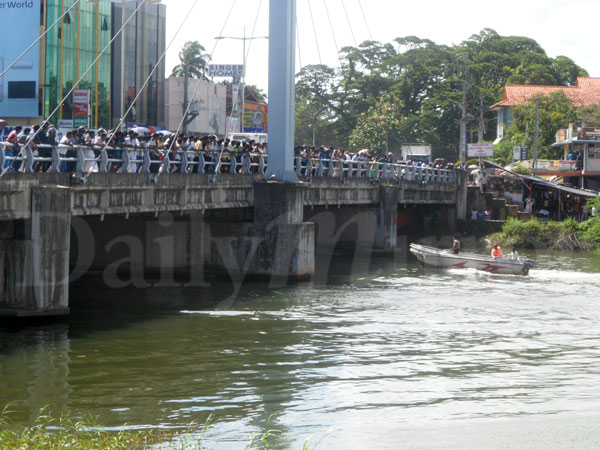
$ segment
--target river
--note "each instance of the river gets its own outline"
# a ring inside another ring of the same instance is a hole
[[[90,413],[108,428],[160,428],[197,435],[212,412],[211,424],[204,436],[204,448],[239,449],[268,427],[282,432],[274,448],[301,449],[307,440],[307,448],[382,449],[529,449],[600,448],[597,424],[600,419],[600,257],[520,252],[538,261],[530,276],[499,276],[468,270],[435,271],[387,260],[373,260],[371,271],[349,275],[349,261],[336,258],[326,284],[302,283],[271,289],[266,284],[247,284],[233,300],[230,285],[215,282],[203,288],[159,287],[143,290],[102,288],[95,279],[87,279],[71,287],[72,316],[62,321],[16,327],[0,324],[0,406],[9,405],[15,425],[28,425],[44,404],[55,411],[68,410],[74,418]]]

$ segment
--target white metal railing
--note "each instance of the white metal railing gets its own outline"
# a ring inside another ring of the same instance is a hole
[[[0,142],[0,169],[2,175],[9,172],[21,172],[25,173],[44,172],[56,173],[69,172],[84,175],[94,172],[105,173],[134,173],[157,174],[161,173],[208,174],[265,174],[267,167],[267,156],[259,153],[207,153],[187,149],[171,150],[126,147],[81,146],[59,145],[16,146],[6,142]],[[456,170],[396,163],[296,157],[294,163],[297,176],[309,179],[316,177],[345,178],[364,178],[374,180],[412,180],[422,182],[455,183],[457,178]]]

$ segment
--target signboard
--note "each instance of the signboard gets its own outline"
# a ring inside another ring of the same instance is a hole
[[[59,129],[73,130],[73,120],[65,120],[63,119],[58,121],[57,125]]]
[[[10,69],[0,80],[0,117],[31,118],[39,116],[39,75],[40,47],[38,43]],[[0,0],[0,73],[9,66],[19,57],[21,53],[40,37],[40,0],[26,0],[10,1]]]
[[[209,77],[227,77],[242,78],[244,71],[244,65],[234,64],[208,64],[208,73]]]
[[[88,128],[89,126],[89,121],[88,117],[74,117],[73,122],[73,128],[77,128],[81,127]]]
[[[518,161],[527,160],[528,158],[528,146],[514,146],[513,149],[513,159],[514,161]]]
[[[89,115],[90,109],[89,105],[90,97],[90,90],[86,89],[75,89],[72,94],[73,106],[73,127],[77,128],[82,126],[86,128],[89,126]]]
[[[585,127],[583,128],[579,128],[577,132],[577,139],[579,140],[583,140],[600,141],[600,128],[589,127]]]
[[[260,104],[253,102],[249,102],[245,102],[243,126],[244,132],[259,133],[264,133],[268,132],[268,106],[265,104]]]
[[[468,157],[493,157],[494,151],[493,144],[468,144]]]
[[[77,89],[73,91],[72,96],[73,100],[73,104],[89,104],[90,96],[90,91],[87,89]]]

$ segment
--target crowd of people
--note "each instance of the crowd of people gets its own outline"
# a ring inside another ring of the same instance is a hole
[[[58,146],[58,151],[61,157],[67,159],[60,167],[61,171],[75,171],[78,146],[84,149],[85,162],[83,170],[87,172],[98,171],[97,157],[105,150],[110,160],[122,160],[122,152],[127,152],[129,163],[125,171],[129,173],[139,172],[142,166],[143,152],[147,150],[151,163],[150,172],[158,172],[165,157],[171,161],[169,171],[174,172],[181,170],[181,163],[184,153],[190,163],[198,162],[201,153],[208,168],[207,172],[214,172],[218,162],[222,164],[221,170],[225,172],[230,170],[230,163],[234,157],[239,165],[237,171],[243,173],[251,173],[257,165],[257,158],[261,155],[267,155],[267,144],[248,139],[239,140],[221,139],[214,135],[203,136],[176,134],[167,132],[139,133],[134,130],[125,131],[100,129],[96,130],[81,127],[69,131],[62,135],[55,126],[46,122],[30,127],[17,126],[8,135],[4,149],[5,155],[11,157],[22,156],[23,149],[29,146],[35,156],[49,159],[35,164],[34,171],[47,171],[51,164],[52,146]],[[435,169],[454,169],[454,165],[441,159],[432,162],[413,159],[402,161],[397,160],[392,153],[377,152],[365,149],[355,152],[324,146],[319,147],[299,146],[294,149],[294,156],[300,159],[303,166],[307,165],[308,159],[323,160],[323,168],[333,170],[334,162],[345,161],[364,163],[365,167],[372,163],[393,163],[402,162],[408,166]],[[5,170],[23,170],[23,161],[18,160],[5,162]],[[241,163],[244,155],[249,155],[250,167]],[[113,162],[109,168],[112,172],[120,169],[119,165]],[[191,164],[191,172],[197,171],[200,164]]]
[[[455,165],[440,158],[434,161],[426,161],[409,158],[405,161],[401,161],[393,156],[395,155],[390,152],[386,153],[365,149],[356,152],[352,152],[345,150],[332,147],[322,146],[318,148],[304,145],[305,146],[297,146],[294,151],[294,156],[304,160],[309,159],[324,160],[371,163],[404,163],[408,165],[427,168],[446,169],[455,169]]]
[[[150,172],[159,172],[162,161],[167,158],[175,164],[170,165],[169,171],[176,172],[180,170],[184,151],[189,162],[198,162],[201,152],[205,162],[209,164],[209,171],[214,171],[218,162],[230,163],[233,157],[239,162],[244,154],[253,155],[266,155],[268,145],[250,140],[233,141],[229,139],[219,139],[214,135],[206,135],[202,137],[165,132],[149,133],[139,133],[134,130],[124,131],[108,131],[104,129],[93,130],[82,127],[67,132],[61,136],[55,126],[45,123],[31,127],[16,126],[7,136],[3,150],[6,156],[13,157],[21,155],[24,148],[29,146],[36,157],[51,158],[53,146],[58,146],[58,151],[62,158],[70,159],[62,164],[61,171],[74,171],[76,163],[72,159],[76,157],[76,147],[84,148],[85,162],[84,172],[97,172],[97,159],[102,151],[106,151],[109,159],[122,160],[122,152],[127,152],[129,162],[126,172],[133,173],[140,171],[143,152],[147,150],[151,163]],[[7,161],[5,169],[19,171],[23,166],[22,161]],[[51,166],[48,161],[35,164],[34,171],[45,171]],[[197,171],[200,164],[192,164],[191,172]],[[119,170],[119,165],[113,163],[110,168],[113,171]],[[239,171],[252,170],[241,166]],[[224,171],[228,170],[230,164],[225,164]]]

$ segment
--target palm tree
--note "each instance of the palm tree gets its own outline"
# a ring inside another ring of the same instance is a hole
[[[185,117],[183,123],[183,134],[187,133],[187,126],[198,113],[192,114],[187,113],[188,107],[188,92],[189,78],[207,79],[205,74],[210,55],[203,53],[206,49],[197,41],[187,41],[184,45],[179,54],[180,64],[174,67],[171,76],[184,78],[184,96],[182,108]]]

